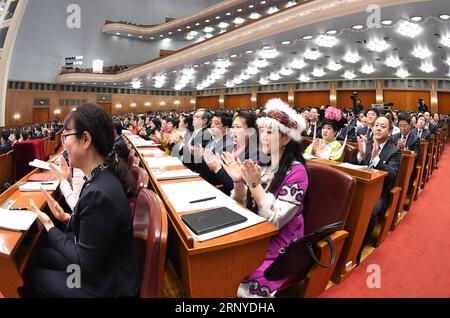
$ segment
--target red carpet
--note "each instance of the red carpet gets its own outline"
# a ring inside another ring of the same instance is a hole
[[[450,147],[448,143],[438,165],[439,169],[435,170],[417,201],[413,202],[410,210],[394,232],[390,233],[382,245],[373,251],[349,277],[342,284],[333,286],[320,296],[324,298],[361,297],[450,297]],[[367,269],[370,264],[379,265],[381,271],[380,280],[381,284],[380,288],[368,288],[366,281],[373,277],[373,269],[366,273]]]

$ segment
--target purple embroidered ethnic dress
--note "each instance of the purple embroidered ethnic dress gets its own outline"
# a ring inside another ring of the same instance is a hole
[[[280,228],[279,234],[272,236],[264,262],[252,273],[246,277],[239,287],[238,294],[239,297],[272,297],[288,278],[272,281],[266,279],[263,274],[266,268],[270,266],[279,253],[279,250],[284,247],[295,238],[304,236],[304,220],[302,215],[304,198],[308,185],[308,176],[304,165],[298,162],[294,162],[288,170],[285,177],[282,182],[281,186],[276,190],[274,194],[267,192],[267,196],[265,202],[257,207],[258,214],[263,217],[276,226]],[[274,176],[267,168],[262,168],[262,172],[261,183],[264,189],[267,190]]]

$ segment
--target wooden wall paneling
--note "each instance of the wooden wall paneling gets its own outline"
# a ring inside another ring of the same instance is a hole
[[[302,108],[313,106],[318,107],[329,104],[330,102],[330,94],[329,90],[325,90],[327,91],[299,91],[295,92],[294,99],[294,103],[295,107]]]
[[[225,108],[232,109],[239,109],[237,108],[244,109],[251,109],[252,102],[251,101],[251,94],[239,94],[237,95],[225,95],[225,103],[224,101]]]
[[[260,107],[264,107],[268,100],[275,98],[279,98],[287,103],[288,101],[288,92],[277,92],[273,93],[258,93],[257,96],[257,106]]]
[[[33,110],[33,123],[45,123],[49,122],[49,108],[47,107],[34,107]]]
[[[341,108],[352,108],[353,106],[352,100],[350,98],[352,94],[353,91],[357,91],[358,95],[361,100],[362,105],[366,108],[370,107],[372,104],[376,104],[376,91],[374,90],[338,90],[337,93],[337,101],[336,105]]]
[[[450,92],[438,92],[438,113],[443,113],[450,114]]]
[[[216,109],[220,108],[219,97],[220,96],[197,96],[196,102],[196,106],[197,110],[199,108]]]
[[[413,111],[417,112],[418,97],[424,99],[425,103],[430,107],[431,104],[430,99],[430,91],[406,90],[384,90],[384,103],[394,102],[394,106],[393,109],[396,110]]]

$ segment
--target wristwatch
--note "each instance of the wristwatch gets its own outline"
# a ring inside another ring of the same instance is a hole
[[[261,183],[257,182],[255,183],[251,183],[250,186],[251,188],[255,188]]]

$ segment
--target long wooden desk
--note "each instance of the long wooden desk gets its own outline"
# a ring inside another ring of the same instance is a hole
[[[183,214],[197,212],[193,211],[177,213],[162,189],[161,185],[169,183],[187,182],[191,181],[202,180],[201,178],[194,178],[173,180],[157,181],[154,174],[145,161],[145,157],[161,157],[169,156],[157,148],[147,147],[134,149],[139,156],[142,164],[149,174],[151,185],[160,196],[166,207],[170,221],[168,244],[168,254],[181,281],[189,297],[236,297],[238,287],[240,282],[263,262],[271,236],[278,232],[278,228],[267,221],[232,233],[202,242],[195,241],[179,216]],[[157,168],[161,170],[171,170],[186,169],[183,165]],[[138,151],[153,149],[154,153],[144,156]]]
[[[339,283],[357,267],[356,258],[364,238],[371,215],[373,209],[381,194],[384,180],[388,173],[386,172],[373,169],[353,169],[341,166],[339,162],[321,159],[312,159],[307,161],[326,165],[345,172],[355,177],[356,181],[356,185],[347,219],[345,222],[345,230],[349,231],[349,236],[346,238],[344,246],[332,277],[332,282]]]

